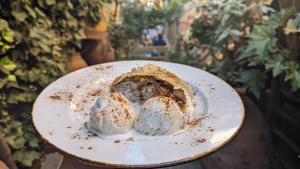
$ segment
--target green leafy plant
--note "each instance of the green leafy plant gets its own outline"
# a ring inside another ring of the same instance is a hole
[[[242,59],[247,60],[251,65],[259,65],[263,66],[265,70],[272,73],[273,77],[282,76],[284,80],[288,83],[293,91],[300,89],[300,58],[299,54],[300,26],[300,13],[296,13],[294,9],[286,9],[281,11],[270,16],[269,20],[264,23],[260,25],[255,26],[253,31],[249,36],[250,40],[249,40],[246,52],[248,56]]]
[[[259,97],[261,92],[270,83],[266,79],[271,79],[278,76],[286,82],[294,92],[300,88],[299,42],[300,16],[294,9],[287,9],[277,12],[261,3],[250,3],[240,0],[222,0],[217,2],[210,2],[200,6],[199,11],[201,15],[192,25],[191,37],[197,40],[194,44],[198,49],[205,49],[209,50],[209,55],[212,59],[212,63],[207,66],[208,70],[216,74],[230,83],[243,89]],[[271,1],[266,3],[270,5]]]
[[[8,24],[6,20],[0,19],[0,29],[1,33],[0,38],[0,54],[4,54],[11,48],[12,48],[14,40],[13,38],[14,34],[13,31],[11,31]]]
[[[266,77],[264,73],[257,73],[263,71],[261,67],[252,65],[240,60],[241,57],[246,57],[244,53],[248,44],[247,42],[249,33],[253,30],[253,25],[258,25],[264,22],[267,18],[267,14],[274,11],[274,10],[268,7],[263,4],[251,3],[241,0],[221,0],[219,1],[210,1],[204,4],[200,5],[199,9],[200,17],[193,22],[191,30],[191,38],[197,40],[193,45],[200,49],[204,49],[209,51],[206,57],[210,57],[211,61],[206,66],[208,70],[216,74],[220,77],[234,85],[239,87],[252,93],[258,97],[260,94],[260,89],[264,87],[263,81]]]
[[[0,87],[1,91],[0,96],[1,106],[0,119],[0,133],[4,135],[13,152],[13,156],[17,163],[21,167],[30,167],[34,159],[38,159],[42,156],[43,149],[40,141],[37,137],[32,125],[30,113],[33,102],[41,90],[51,82],[69,71],[68,64],[68,55],[81,48],[80,40],[84,38],[83,29],[89,25],[93,25],[99,21],[99,13],[105,0],[89,0],[91,1],[80,0],[76,1],[72,0],[32,0],[12,1],[0,0]]]

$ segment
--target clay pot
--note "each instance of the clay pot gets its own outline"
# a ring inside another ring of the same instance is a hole
[[[82,41],[82,44],[83,48],[81,53],[82,57],[86,62],[89,65],[93,65],[102,63],[107,62],[115,61],[115,53],[110,43],[108,33],[106,32],[99,32],[92,29],[87,28],[85,31],[86,37],[86,39]]]

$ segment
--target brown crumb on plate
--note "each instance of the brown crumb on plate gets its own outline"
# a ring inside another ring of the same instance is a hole
[[[191,126],[192,127],[199,125],[201,122],[202,118],[195,118],[193,119],[189,121],[188,121],[187,125]]]
[[[100,89],[93,91],[89,92],[89,95],[92,96],[97,96],[102,95],[100,94],[104,91],[101,89]]]
[[[61,96],[55,95],[48,97],[53,100],[61,100]]]
[[[131,137],[126,140],[127,141],[134,141],[134,139],[135,138]]]
[[[207,141],[205,140],[207,139],[202,138],[198,138],[194,140],[193,144],[194,146],[197,145],[201,144]]]

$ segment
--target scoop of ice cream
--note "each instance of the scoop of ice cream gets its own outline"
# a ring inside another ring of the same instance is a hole
[[[149,135],[166,135],[171,134],[184,127],[184,116],[178,105],[174,100],[169,97],[161,96],[157,96],[159,97],[154,97],[146,101],[142,106],[141,111],[138,116],[136,122],[135,120],[134,128],[138,131],[144,134]]]
[[[130,103],[122,94],[113,92],[107,95],[99,98],[91,109],[90,113],[90,117],[89,126],[93,131],[106,134],[115,134],[126,133],[131,129],[136,118],[136,114],[135,111]]]

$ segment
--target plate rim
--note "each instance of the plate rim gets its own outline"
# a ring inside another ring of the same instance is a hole
[[[243,102],[239,93],[230,85],[225,81],[217,76],[211,73],[192,66],[178,63],[162,61],[142,60],[127,60],[123,61],[116,61],[103,63],[94,65],[68,73],[75,73],[83,70],[87,68],[93,67],[101,65],[110,64],[118,62],[156,62],[169,63],[177,65],[186,66],[190,68],[195,69],[206,72],[207,73],[222,81],[228,86],[233,89],[233,91],[240,101],[241,102],[242,114],[243,115],[242,120],[236,131],[235,131],[231,137],[218,146],[208,151],[195,155],[191,157],[188,157],[178,160],[171,161],[154,164],[134,165],[119,164],[115,164],[103,162],[96,161],[89,159],[77,156],[62,149],[51,143],[50,141],[43,137],[36,127],[33,118],[33,114],[35,106],[36,100],[39,100],[38,99],[40,95],[37,97],[33,104],[31,114],[31,122],[32,120],[34,130],[37,132],[37,136],[45,143],[51,146],[57,151],[73,159],[79,160],[86,163],[91,164],[94,166],[99,166],[119,168],[157,168],[168,167],[187,163],[203,158],[209,155],[222,149],[223,148],[235,138],[240,131],[244,124],[245,120],[246,113],[245,110],[245,106]],[[50,83],[49,85],[57,81],[65,76],[65,75],[61,77]],[[47,87],[40,92],[41,94]]]

